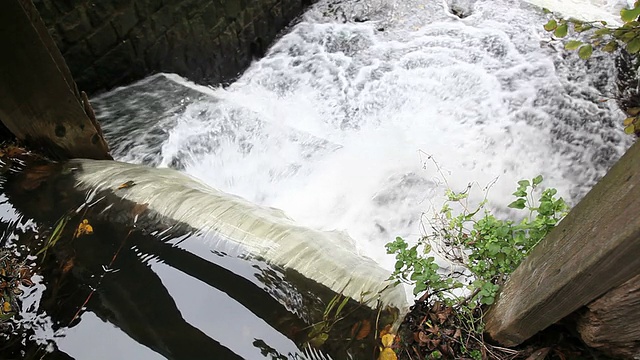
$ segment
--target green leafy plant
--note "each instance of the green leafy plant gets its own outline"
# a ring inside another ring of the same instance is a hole
[[[577,50],[579,57],[586,60],[590,58],[595,50],[611,53],[622,47],[630,54],[636,54],[640,52],[640,4],[640,0],[634,3],[633,8],[620,10],[620,18],[624,25],[619,26],[611,26],[605,21],[584,22],[576,19],[564,19],[556,17],[551,18],[543,27],[557,38],[565,38],[572,28],[573,33],[583,33],[582,40],[574,39],[566,41],[564,47],[568,50]],[[629,116],[624,120],[625,133],[640,136],[640,108],[625,109]]]
[[[470,206],[468,196],[472,186],[459,193],[447,190],[445,204],[430,222],[431,232],[420,239],[415,245],[411,246],[402,238],[398,237],[386,245],[387,252],[396,256],[395,270],[391,276],[396,282],[414,285],[413,292],[417,294],[427,291],[439,301],[460,308],[470,314],[477,306],[493,304],[500,286],[528,254],[565,215],[568,208],[563,199],[557,197],[556,189],[545,189],[541,191],[542,175],[529,180],[520,180],[514,194],[515,200],[509,204],[510,208],[524,211],[522,220],[501,219],[486,208],[487,198],[474,207]],[[442,268],[436,261],[436,255],[448,266]],[[468,289],[465,297],[459,289]]]
[[[564,19],[555,17],[551,19],[543,26],[546,31],[550,32],[557,38],[564,38],[569,34],[571,29],[576,33],[584,33],[589,35],[589,40],[579,40],[573,39],[566,42],[564,47],[568,50],[577,50],[580,57],[587,60],[592,54],[594,49],[598,49],[605,52],[612,52],[620,47],[624,47],[629,53],[634,54],[640,52],[640,22],[637,21],[640,14],[640,1],[636,1],[633,8],[629,9],[621,9],[620,16],[623,26],[611,26],[605,21],[598,21],[586,22],[575,19]]]
[[[567,36],[571,27],[575,33],[584,33],[589,36],[588,40],[580,40],[572,39],[566,42],[564,46],[566,50],[578,50],[578,56],[583,59],[589,59],[595,49],[611,53],[622,47],[630,54],[636,54],[640,52],[640,4],[640,0],[634,3],[633,8],[620,10],[620,18],[623,22],[623,26],[611,26],[605,21],[584,22],[576,19],[564,19],[553,17],[544,26],[545,30],[552,33],[557,38],[563,38]],[[624,131],[628,134],[635,134],[640,137],[640,108],[625,109],[629,116],[624,121]]]
[[[496,354],[509,350],[493,347],[483,341],[484,324],[483,317],[483,307],[494,303],[500,286],[529,253],[566,214],[568,209],[563,199],[558,197],[555,189],[542,189],[542,175],[532,179],[519,181],[514,195],[515,199],[507,206],[520,213],[519,221],[508,218],[504,219],[493,213],[487,207],[487,187],[484,199],[478,204],[472,205],[469,196],[474,187],[470,185],[463,192],[445,191],[446,199],[443,206],[428,222],[430,230],[412,246],[400,236],[386,245],[387,253],[396,255],[395,269],[390,278],[397,284],[404,283],[412,285],[414,295],[423,294],[415,306],[420,306],[420,322],[406,340],[429,350],[425,358],[460,358],[485,359],[490,353],[492,358],[502,358]]]

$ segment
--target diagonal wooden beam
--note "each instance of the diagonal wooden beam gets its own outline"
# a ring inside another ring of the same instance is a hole
[[[0,47],[2,54],[0,58],[0,119],[17,139],[56,158],[69,158],[78,157],[98,159],[110,159],[107,145],[100,131],[86,112],[88,105],[83,102],[62,56],[50,36],[30,0],[9,0],[4,2],[0,17]]]
[[[506,346],[517,345],[542,330],[640,273],[640,143],[636,142],[605,176],[568,215],[531,253],[516,270],[501,290],[498,299],[487,314],[485,331],[492,339]]]

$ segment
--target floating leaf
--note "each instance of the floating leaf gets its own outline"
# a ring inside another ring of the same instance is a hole
[[[129,188],[136,185],[136,183],[135,182],[130,180],[122,184],[117,187],[117,190],[127,188]]]
[[[627,134],[634,134],[635,130],[635,126],[632,124],[624,128],[624,132]]]
[[[364,339],[370,334],[371,330],[371,324],[369,320],[365,319],[355,323],[351,330],[351,336],[357,340],[362,340]]]
[[[65,262],[65,263],[62,268],[62,273],[65,274],[67,273],[73,268],[74,264],[74,259],[72,258]]]
[[[562,38],[566,36],[568,31],[568,25],[565,21],[565,23],[563,23],[558,26],[557,27],[554,32],[554,35],[559,38]]]
[[[590,58],[592,54],[593,50],[593,49],[592,45],[587,44],[580,47],[578,51],[578,54],[580,58],[585,60]]]
[[[544,29],[547,31],[554,31],[557,27],[557,21],[553,19],[551,19],[544,25]]]
[[[574,50],[581,46],[583,43],[583,42],[576,40],[569,40],[565,45],[565,49],[570,50]]]
[[[89,235],[93,233],[93,229],[91,225],[89,223],[87,219],[84,219],[78,226],[74,234],[74,238],[78,237],[85,234]]]

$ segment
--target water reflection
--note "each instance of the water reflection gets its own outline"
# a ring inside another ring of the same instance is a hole
[[[169,223],[141,205],[123,201],[108,193],[93,194],[91,205],[85,202],[88,197],[74,188],[74,179],[62,165],[27,159],[28,167],[17,161],[4,168],[0,177],[0,190],[6,198],[0,205],[1,245],[36,270],[35,284],[21,300],[21,312],[4,331],[4,340],[0,346],[0,358],[103,359],[123,358],[132,359],[260,359],[309,358],[299,349],[307,347],[311,326],[322,320],[326,306],[336,294],[327,288],[306,279],[294,271],[279,269],[254,258],[240,258],[230,250],[216,251],[205,245],[207,239],[195,229],[179,223]],[[365,318],[374,323],[378,312],[349,300],[343,316],[328,332],[328,339],[319,348],[333,359],[374,357],[375,330],[367,337],[353,339],[350,333],[352,325]],[[85,218],[92,227],[93,234],[76,236],[76,228]],[[46,249],[36,258],[36,252]]]

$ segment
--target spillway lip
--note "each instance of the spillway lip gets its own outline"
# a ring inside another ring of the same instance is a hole
[[[214,233],[217,239],[224,239],[235,244],[250,255],[259,257],[272,264],[296,271],[306,277],[357,301],[370,298],[380,301],[368,301],[364,303],[370,307],[391,306],[403,311],[409,307],[403,286],[394,286],[389,279],[391,272],[381,267],[373,260],[358,253],[353,240],[343,233],[314,230],[297,224],[280,210],[254,204],[240,197],[219,191],[187,175],[171,169],[150,167],[113,161],[82,160],[69,161],[78,187],[86,191],[108,191],[119,198],[139,204],[146,204],[148,209],[179,223],[183,223],[204,233]],[[133,183],[133,186],[121,187],[127,183]]]

